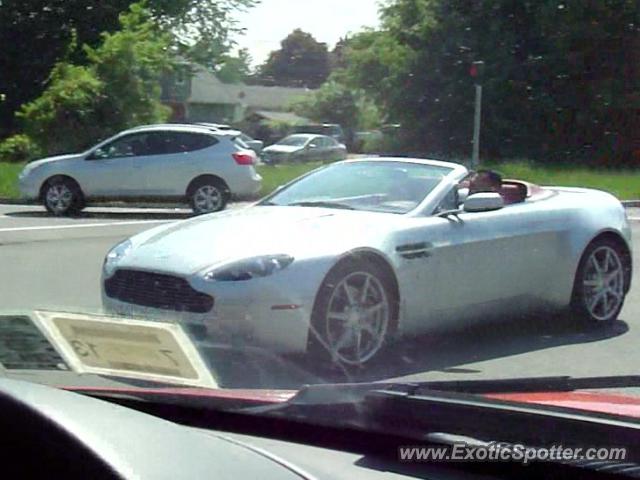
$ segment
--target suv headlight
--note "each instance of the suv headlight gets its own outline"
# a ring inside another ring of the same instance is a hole
[[[268,276],[287,267],[294,261],[293,257],[283,254],[269,255],[240,260],[205,273],[204,278],[209,281],[244,281]]]
[[[125,240],[111,249],[106,256],[104,260],[103,269],[104,275],[108,277],[112,276],[116,268],[118,263],[130,250],[132,246],[130,240]]]

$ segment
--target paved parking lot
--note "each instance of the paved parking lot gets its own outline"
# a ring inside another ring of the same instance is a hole
[[[633,286],[619,321],[609,328],[582,331],[551,318],[509,318],[456,331],[422,337],[399,345],[387,360],[360,372],[350,372],[348,379],[339,372],[322,372],[335,380],[379,380],[383,378],[399,378],[415,380],[454,378],[465,379],[553,375],[592,376],[596,375],[637,374],[640,363],[640,282],[636,273]],[[44,308],[57,308],[95,311],[100,309],[100,290],[99,281],[102,259],[110,247],[124,238],[159,224],[186,218],[191,214],[185,209],[138,209],[90,208],[77,218],[51,218],[38,206],[0,205],[0,304],[5,311]],[[629,209],[635,235],[634,250],[640,252],[640,209]],[[306,368],[303,359],[285,359],[296,367]],[[640,271],[637,254],[634,272]],[[243,208],[244,203],[231,208]],[[253,385],[276,387],[280,385]]]

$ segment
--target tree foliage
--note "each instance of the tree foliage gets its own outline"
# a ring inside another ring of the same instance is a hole
[[[79,150],[87,147],[96,141],[122,129],[141,124],[166,120],[169,112],[160,102],[160,74],[171,66],[171,58],[168,52],[169,38],[157,32],[156,26],[150,19],[149,12],[142,5],[134,4],[128,13],[120,15],[121,30],[115,33],[103,33],[101,44],[95,48],[85,44],[84,49],[89,60],[88,65],[76,65],[66,61],[58,62],[53,68],[45,90],[39,97],[23,106],[18,113],[26,134],[40,145],[42,150],[50,154]]]
[[[158,23],[167,31],[172,33],[174,39],[173,44],[181,54],[206,67],[215,70],[233,46],[232,35],[241,31],[233,17],[234,13],[247,9],[257,4],[260,0],[150,0],[149,6],[155,14]]]
[[[0,43],[2,50],[0,57],[0,94],[5,99],[0,101],[0,137],[16,128],[14,114],[22,104],[32,100],[41,94],[55,64],[66,59],[78,65],[86,65],[89,61],[84,50],[78,49],[67,58],[67,46],[76,38],[79,45],[87,45],[94,48],[102,42],[102,32],[115,32],[121,27],[119,17],[136,0],[67,0],[61,1],[39,0],[1,0],[0,5]],[[231,36],[240,30],[233,19],[232,14],[239,9],[247,8],[255,4],[256,0],[146,0],[150,15],[150,20],[164,32],[171,35],[171,45],[174,51],[212,68],[220,63],[223,56],[228,54],[232,45]]]
[[[317,41],[312,35],[297,28],[281,42],[281,49],[272,52],[267,60],[259,69],[257,77],[258,81],[266,84],[315,88],[321,85],[327,78],[330,72],[329,54],[326,44]]]
[[[379,126],[379,118],[377,108],[364,94],[362,90],[353,89],[344,84],[337,76],[333,76],[313,94],[298,101],[293,106],[294,111],[303,117],[307,117],[319,122],[332,123],[338,123],[348,130],[352,132],[360,128],[373,128]]]
[[[215,68],[217,77],[222,81],[226,83],[235,83],[244,82],[251,74],[251,67],[252,59],[247,49],[240,49],[236,55],[223,55],[218,62],[216,70]]]
[[[468,71],[473,61],[485,61],[482,145],[483,153],[492,157],[521,156],[550,160],[580,158],[611,162],[630,159],[632,149],[637,148],[638,112],[640,105],[640,4],[635,0],[609,0],[585,2],[581,0],[547,0],[515,2],[511,0],[391,0],[382,10],[382,29],[358,34],[349,43],[346,79],[350,85],[365,89],[377,102],[390,119],[401,122],[410,135],[412,148],[455,155],[469,154],[472,128],[474,87]]]
[[[23,134],[16,134],[7,138],[0,142],[0,162],[21,163],[35,159],[41,155],[39,148],[31,138]]]

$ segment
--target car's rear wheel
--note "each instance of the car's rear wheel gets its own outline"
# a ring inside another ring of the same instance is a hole
[[[629,259],[618,242],[606,238],[592,242],[587,248],[580,262],[576,275],[571,306],[572,316],[581,323],[594,325],[611,323],[616,320],[622,308],[627,290]]]
[[[357,260],[349,260],[339,264],[328,274],[319,290],[312,315],[311,330],[309,334],[309,353],[316,357],[346,366],[360,366],[370,362],[379,356],[392,337],[397,325],[397,302],[387,273],[378,264]]]
[[[83,200],[82,193],[78,185],[73,181],[64,177],[56,177],[47,181],[42,191],[42,200],[46,210],[54,215],[59,216],[74,214],[80,211],[83,206]]]
[[[228,198],[228,190],[223,182],[213,179],[205,179],[195,183],[190,189],[189,194],[189,202],[194,213],[199,214],[211,213],[223,210],[226,206]]]

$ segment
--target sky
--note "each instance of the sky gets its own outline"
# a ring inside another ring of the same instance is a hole
[[[349,32],[357,32],[365,26],[374,27],[378,25],[378,0],[261,0],[261,3],[247,11],[236,16],[240,26],[246,29],[245,33],[236,38],[239,47],[248,49],[252,57],[254,66],[264,62],[270,52],[279,48],[282,40],[295,29],[299,28],[312,34],[318,41],[327,43],[331,50],[339,39]]]

